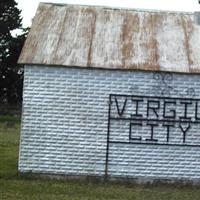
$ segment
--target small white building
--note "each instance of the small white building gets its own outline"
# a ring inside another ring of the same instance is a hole
[[[18,62],[25,65],[24,79],[23,107],[19,164],[19,172],[72,175],[147,179],[200,181],[200,25],[198,25],[198,13],[189,13],[133,10],[88,6],[68,5],[40,3],[29,34]]]

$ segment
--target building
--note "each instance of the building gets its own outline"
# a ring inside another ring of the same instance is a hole
[[[82,176],[92,176],[120,178],[132,178],[144,180],[177,180],[200,181],[200,57],[200,25],[198,25],[198,13],[167,12],[134,10],[87,6],[40,3],[29,34],[18,62],[25,65],[22,122],[19,167],[19,172],[26,172]]]

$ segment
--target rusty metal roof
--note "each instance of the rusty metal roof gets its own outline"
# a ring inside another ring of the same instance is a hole
[[[200,26],[195,24],[194,15],[193,13],[160,12],[123,9],[114,9],[94,6],[64,5],[40,3],[29,34],[22,51],[18,62],[22,64],[35,64],[48,65],[71,66],[100,68],[113,69],[131,69],[157,71],[167,71],[193,73],[200,73]]]

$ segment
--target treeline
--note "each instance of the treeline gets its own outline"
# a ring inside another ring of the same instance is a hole
[[[0,109],[5,106],[17,106],[21,105],[22,101],[23,77],[23,66],[18,65],[17,62],[19,56],[25,40],[27,36],[29,28],[23,28],[22,23],[21,10],[18,9],[15,0],[1,0],[0,3]],[[16,30],[21,34],[12,34]]]

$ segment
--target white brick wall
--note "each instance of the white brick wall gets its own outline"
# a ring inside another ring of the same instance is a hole
[[[89,69],[35,66],[26,66],[25,71],[23,105],[23,110],[20,151],[19,170],[22,172],[32,172],[75,175],[89,175],[104,176],[107,141],[107,131],[109,98],[109,94],[145,95],[150,96],[161,96],[161,89],[168,87],[171,97],[187,97],[200,98],[200,76],[196,75],[174,74],[169,75],[146,72],[111,70]],[[109,154],[108,175],[115,177],[126,177],[143,178],[200,180],[200,147],[196,146],[178,146],[162,145],[110,143],[109,148]],[[128,136],[129,122],[112,122],[110,130],[110,140],[129,142]],[[196,145],[200,144],[200,124],[193,126],[188,134],[188,138],[194,138],[189,141],[189,144]],[[182,141],[178,139],[178,127],[173,130],[172,136],[176,137],[175,143],[181,144]],[[154,136],[162,139],[163,129],[160,125]],[[149,131],[145,126],[139,131],[144,135]],[[166,90],[164,96],[170,96]],[[182,110],[176,111],[181,115]],[[195,90],[195,96],[192,95]],[[115,109],[112,103],[112,109]]]

